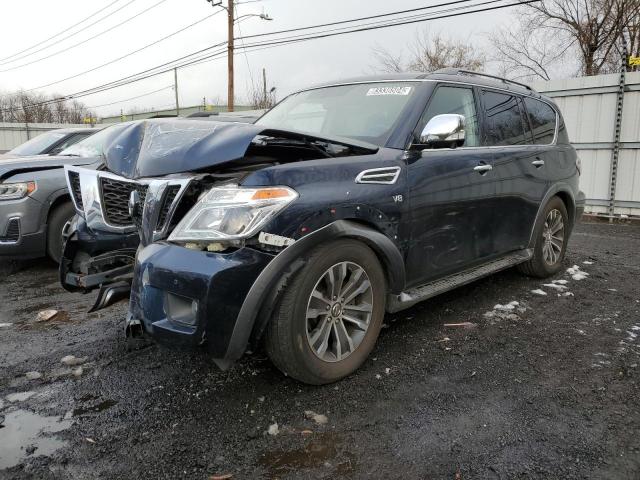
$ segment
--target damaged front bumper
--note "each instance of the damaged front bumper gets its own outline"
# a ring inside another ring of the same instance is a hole
[[[82,217],[76,216],[63,233],[63,253],[59,268],[60,283],[67,291],[87,293],[99,288],[98,295],[94,304],[89,311],[95,311],[128,296],[132,278],[136,252],[139,242],[139,237],[137,233],[117,234],[106,232],[95,232],[90,229]]]
[[[192,347],[203,345],[223,369],[230,356],[229,347],[236,328],[239,313],[250,291],[260,274],[273,259],[274,255],[247,247],[228,252],[220,253],[193,250],[163,242],[157,242],[140,249],[136,261],[132,287],[128,322],[130,326],[139,325],[158,342],[180,347]]]

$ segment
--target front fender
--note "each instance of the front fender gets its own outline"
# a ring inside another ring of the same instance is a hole
[[[221,368],[226,368],[243,354],[249,341],[257,342],[261,336],[283,289],[290,278],[304,266],[303,255],[322,243],[342,238],[351,238],[359,240],[371,247],[380,259],[386,274],[389,292],[398,293],[403,290],[405,281],[405,272],[403,256],[393,242],[387,236],[368,226],[349,220],[337,220],[303,237],[277,255],[260,274],[247,294],[239,313],[224,358],[215,360]]]

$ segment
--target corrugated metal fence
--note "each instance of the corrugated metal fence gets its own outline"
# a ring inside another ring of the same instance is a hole
[[[619,157],[617,169],[612,169],[613,152],[618,104],[619,74],[613,74],[534,83],[534,89],[554,99],[563,114],[568,130],[570,139],[576,148],[582,161],[581,189],[585,192],[587,199],[587,211],[596,214],[607,214],[609,205],[612,173],[615,187],[614,210],[615,215],[640,215],[640,72],[626,73],[624,90]]]
[[[81,124],[52,124],[32,123],[28,124],[18,123],[0,123],[0,153],[7,151],[44,132],[61,128],[91,128],[91,125]]]

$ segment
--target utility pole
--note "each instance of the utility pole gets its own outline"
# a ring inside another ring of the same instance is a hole
[[[234,0],[228,0],[228,5],[227,9],[228,17],[228,98],[227,105],[230,112],[234,111],[234,22]]]
[[[263,77],[263,108],[267,108],[267,87],[266,76],[266,72],[265,68],[262,69]]]
[[[177,116],[181,115],[180,114],[179,102],[178,89],[178,83],[177,68],[174,68],[174,83],[175,99],[175,103]]]

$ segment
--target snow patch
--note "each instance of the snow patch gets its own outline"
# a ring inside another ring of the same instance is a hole
[[[557,290],[561,292],[567,289],[568,287],[565,286],[560,284],[552,283],[547,283],[549,284],[544,284],[541,286],[551,288]]]
[[[560,285],[564,285],[568,284],[568,281],[563,279],[558,279],[560,280],[553,280],[552,283]]]
[[[574,265],[574,266],[567,269],[566,271],[570,276],[571,274],[572,279],[577,281],[586,279],[589,274],[586,272],[582,271],[578,265]]]
[[[586,265],[593,265],[593,262],[591,261],[583,261],[582,263]]]
[[[540,289],[534,289],[536,290],[532,290],[531,293],[542,296],[546,296],[547,294],[546,292]]]

